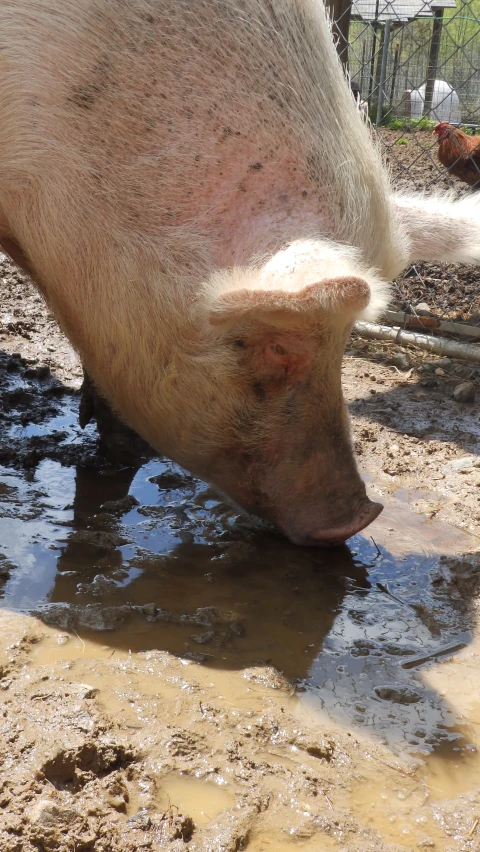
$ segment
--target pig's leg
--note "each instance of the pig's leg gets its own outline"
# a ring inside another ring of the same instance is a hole
[[[121,464],[132,465],[140,465],[142,459],[149,458],[156,454],[152,447],[135,432],[118,418],[105,399],[101,397],[85,370],[83,368],[84,378],[81,389],[79,416],[80,425],[83,429],[91,420],[95,420],[100,439],[100,446],[102,450],[113,461]]]
[[[454,262],[480,264],[480,193],[472,193],[459,200],[454,200],[453,196],[394,195],[396,206],[410,243],[408,254],[410,262],[421,260],[454,263]]]
[[[32,277],[31,268],[28,259],[19,243],[12,237],[7,218],[0,207],[0,250],[12,259],[15,264],[25,273]]]
[[[16,241],[11,239],[8,237],[3,237],[0,233],[0,247],[4,254],[8,255],[20,269],[30,275],[30,269],[28,261],[22,250]]]

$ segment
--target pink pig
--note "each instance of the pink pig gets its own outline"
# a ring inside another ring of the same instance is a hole
[[[392,197],[387,174],[342,76],[321,0],[35,0],[2,0],[0,7],[0,244],[35,280],[99,389],[124,420],[160,451],[216,485],[245,508],[275,523],[293,541],[302,544],[340,543],[366,526],[382,509],[368,499],[355,464],[341,387],[341,357],[355,318],[374,318],[386,304],[389,281],[414,259],[480,261],[479,201]]]

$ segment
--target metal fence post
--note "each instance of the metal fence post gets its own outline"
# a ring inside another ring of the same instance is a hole
[[[395,50],[393,68],[391,83],[390,92],[390,104],[392,105],[394,100],[396,80],[398,71],[399,64],[400,44],[397,42],[395,46]]]
[[[333,31],[336,38],[336,48],[345,70],[348,71],[349,32],[352,0],[327,0],[326,4],[328,8],[333,24]]]
[[[377,35],[378,25],[379,0],[376,0],[375,15],[372,25],[372,46],[370,64],[369,82],[367,99],[369,108],[370,108],[373,93],[374,81],[375,59],[376,55]]]
[[[385,24],[383,39],[381,62],[380,80],[379,83],[377,108],[376,123],[377,125],[381,124],[383,103],[385,95],[384,86],[385,88],[386,73],[390,35],[390,29],[391,21],[388,17]]]
[[[434,8],[432,4],[432,9],[434,13],[432,36],[428,63],[426,85],[425,91],[424,116],[428,118],[432,108],[435,81],[437,74],[438,57],[440,47],[444,8]]]
[[[368,112],[372,130],[388,158],[393,181],[412,184],[427,190],[437,187],[439,181],[461,189],[461,182],[476,185],[480,191],[480,178],[475,171],[458,172],[443,165],[437,156],[437,139],[433,136],[427,122],[421,120],[424,116],[462,127],[469,133],[480,131],[480,0],[325,0],[330,9],[343,17],[345,4],[349,4],[348,53],[348,78],[360,84],[363,113]],[[338,39],[337,50],[342,54],[342,44]],[[475,144],[480,151],[480,135]]]

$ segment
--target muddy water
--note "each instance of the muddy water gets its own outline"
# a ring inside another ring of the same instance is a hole
[[[381,765],[365,767],[368,784],[361,784],[350,805],[387,840],[407,839],[418,828],[422,797],[444,800],[480,786],[480,688],[477,673],[480,659],[475,604],[479,580],[466,559],[445,561],[442,555],[478,551],[479,540],[412,512],[415,495],[401,492],[389,502],[386,513],[363,535],[355,536],[344,548],[322,551],[295,548],[269,530],[228,506],[214,491],[166,460],[154,459],[137,468],[112,468],[87,455],[72,466],[72,448],[93,441],[92,433],[81,435],[76,425],[76,399],[67,398],[37,424],[12,422],[8,434],[12,441],[25,441],[57,432],[56,451],[19,470],[11,466],[0,467],[1,606],[6,613],[34,614],[47,624],[59,626],[77,639],[63,646],[53,639],[43,641],[33,657],[39,667],[63,660],[78,664],[88,682],[96,686],[95,661],[158,650],[168,652],[197,670],[196,678],[239,706],[259,710],[266,687],[261,674],[267,664],[279,672],[279,688],[288,680],[287,706],[298,718],[320,726],[326,721],[388,745],[395,756],[422,760],[414,778],[399,767],[397,788],[384,780]],[[157,808],[184,807],[201,827],[234,802],[234,792],[205,781],[176,774],[157,790]],[[294,848],[287,839],[272,841],[271,831],[248,844],[254,852]],[[112,684],[109,711],[128,721],[128,702]],[[144,677],[137,687],[147,696],[159,688]],[[233,674],[248,671],[248,688],[240,689]],[[290,755],[276,755],[277,761],[297,761],[294,746]],[[306,839],[299,849],[318,849],[313,840]],[[429,836],[435,837],[436,826],[428,819]]]

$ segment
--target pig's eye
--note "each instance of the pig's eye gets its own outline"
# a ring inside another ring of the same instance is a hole
[[[233,342],[233,345],[238,348],[242,348],[242,349],[246,348],[246,345],[244,340],[240,338],[239,339],[235,339]]]
[[[285,356],[287,353],[284,347],[283,347],[279,344],[275,344],[274,349],[275,354],[282,356]]]

